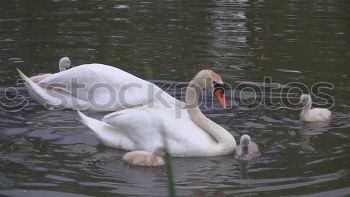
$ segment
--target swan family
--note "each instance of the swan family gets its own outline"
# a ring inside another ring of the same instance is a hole
[[[158,166],[163,165],[164,147],[171,156],[182,157],[216,156],[232,154],[239,160],[250,160],[259,156],[260,152],[256,143],[252,141],[249,135],[242,135],[238,147],[233,136],[228,131],[205,116],[199,108],[199,98],[203,90],[212,92],[222,107],[226,109],[225,90],[225,85],[221,77],[212,70],[201,70],[189,83],[186,89],[185,102],[176,99],[154,84],[144,80],[115,67],[97,63],[85,64],[73,67],[69,57],[64,57],[59,60],[59,72],[51,74],[44,74],[28,77],[17,68],[20,77],[26,82],[25,86],[32,97],[44,106],[52,108],[67,108],[77,110],[83,124],[90,128],[101,142],[107,146],[131,151],[123,155],[123,161],[128,164],[139,166]],[[304,106],[299,118],[303,121],[324,121],[330,119],[331,113],[328,109],[311,108],[312,103],[310,95],[303,94],[300,98],[300,103]],[[100,120],[87,116],[80,111],[84,110],[93,111],[114,111],[106,115]]]
[[[232,154],[236,146],[236,142],[233,136],[225,129],[203,115],[198,106],[198,100],[201,93],[202,89],[213,92],[223,107],[227,107],[223,87],[223,82],[220,76],[211,70],[201,70],[188,85],[185,98],[186,108],[180,108],[177,106],[165,107],[161,105],[150,106],[143,106],[121,110],[107,115],[100,121],[87,116],[80,112],[78,112],[84,124],[89,127],[93,131],[103,144],[112,147],[117,147],[126,150],[144,150],[152,153],[157,147],[162,146],[166,143],[169,154],[173,156],[182,157],[215,156]],[[181,113],[177,117],[176,113]]]

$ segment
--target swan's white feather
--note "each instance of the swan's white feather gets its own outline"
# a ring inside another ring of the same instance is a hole
[[[119,147],[128,150],[140,150],[152,153],[160,147],[165,147],[172,156],[185,157],[210,156],[215,156],[229,154],[233,153],[236,143],[234,137],[227,131],[203,115],[198,107],[189,106],[198,103],[198,96],[201,92],[201,89],[212,90],[212,83],[208,87],[206,83],[210,77],[217,81],[221,81],[221,77],[212,71],[204,70],[199,72],[191,82],[186,91],[186,103],[189,107],[185,109],[176,105],[169,105],[167,106],[155,101],[152,105],[145,105],[138,107],[130,108],[118,111],[105,116],[102,121],[96,120],[82,115],[85,124],[92,129],[101,141],[108,146]],[[124,140],[114,139],[111,141],[113,129],[123,139],[132,145],[129,146],[121,145]],[[192,89],[199,86],[200,88]]]
[[[331,116],[331,111],[327,109],[323,108],[314,108],[307,111],[305,111],[305,112],[301,114],[301,119],[305,121],[325,121],[330,120]]]
[[[133,149],[125,149],[128,150],[142,150],[152,152],[159,146],[164,146],[164,139],[166,139],[166,143],[167,149],[172,156],[184,157],[213,156],[228,154],[232,153],[236,144],[232,144],[232,150],[227,152],[221,152],[215,139],[191,120],[186,109],[180,109],[181,115],[175,118],[175,108],[153,107],[151,108],[145,106],[141,107],[123,110],[110,114],[104,117],[103,121],[96,120],[91,118],[84,122],[87,125],[92,129],[103,143],[110,146],[107,142],[109,139],[108,131],[101,127],[91,127],[90,121],[105,125],[105,124],[109,125],[117,131],[122,131],[123,135],[133,143]],[[116,146],[117,144],[112,145]]]
[[[149,103],[160,102],[164,105],[174,105],[185,106],[182,102],[174,98],[154,84],[141,79],[115,67],[101,64],[84,64],[64,71],[48,75],[39,80],[37,84],[29,78],[25,79],[30,85],[26,86],[29,92],[33,95],[35,100],[42,104],[51,105],[55,107],[61,107],[81,110],[102,111],[115,111],[121,109],[149,104]],[[23,75],[19,74],[24,80]]]
[[[331,111],[327,109],[323,108],[315,108],[311,109],[312,103],[312,99],[310,95],[308,94],[302,94],[300,97],[300,103],[304,105],[302,111],[300,115],[300,119],[303,121],[327,121],[331,119]]]
[[[83,123],[91,129],[92,129],[99,140],[100,140],[106,145],[111,147],[118,148],[126,150],[133,150],[137,147],[135,147],[135,143],[128,138],[124,133],[117,128],[107,124],[106,123],[89,117],[78,111],[78,113]]]

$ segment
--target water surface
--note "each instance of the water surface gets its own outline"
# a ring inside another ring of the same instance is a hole
[[[264,77],[269,76],[273,80],[265,86],[272,88],[278,85],[282,86],[292,82],[301,82],[309,87],[318,82],[326,82],[334,85],[333,89],[322,90],[334,97],[333,117],[331,123],[315,124],[299,124],[298,111],[284,110],[269,110],[263,105],[247,105],[239,103],[231,109],[223,111],[216,102],[213,109],[202,108],[207,116],[227,129],[238,139],[244,133],[248,133],[260,146],[263,155],[252,162],[244,163],[235,160],[231,155],[218,157],[198,158],[173,158],[173,163],[177,194],[181,196],[297,196],[301,195],[334,196],[345,196],[350,194],[350,141],[349,137],[350,81],[349,77],[350,47],[349,39],[350,1],[292,0],[280,2],[274,1],[147,1],[62,1],[56,0],[48,1],[2,0],[0,6],[0,101],[8,105],[15,105],[18,99],[11,100],[18,90],[18,96],[28,99],[29,103],[24,109],[13,112],[0,109],[0,195],[11,196],[70,196],[74,197],[89,196],[135,196],[140,195],[167,196],[167,183],[165,168],[145,168],[129,167],[120,161],[124,151],[108,148],[101,145],[90,130],[81,124],[76,113],[70,110],[48,110],[32,100],[22,85],[16,85],[18,77],[15,68],[19,68],[28,75],[57,71],[59,57],[69,56],[75,65],[97,62],[116,66],[130,73],[160,85],[167,84],[174,85],[188,81],[201,69],[213,69],[223,77],[224,81],[234,87],[243,82],[254,82],[259,87],[264,87]],[[280,89],[273,89],[271,94],[264,93],[257,95],[273,97],[276,102],[284,98],[287,94],[280,94]],[[179,98],[181,88],[172,86],[166,91]],[[246,102],[253,100],[251,89],[242,93]],[[99,118],[104,114],[89,114]],[[291,97],[297,100],[297,91]],[[232,95],[228,95],[228,99],[233,99]]]

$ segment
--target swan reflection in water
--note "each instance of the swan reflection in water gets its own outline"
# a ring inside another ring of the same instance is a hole
[[[327,131],[330,121],[315,122],[311,122],[301,121],[300,124],[299,134],[301,135],[301,140],[300,145],[302,149],[302,151],[311,152],[313,152],[315,149],[312,144],[313,144],[311,141],[312,136],[320,135]]]

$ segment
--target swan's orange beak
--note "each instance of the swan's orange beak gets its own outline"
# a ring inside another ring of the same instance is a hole
[[[227,104],[225,98],[224,92],[222,88],[218,88],[214,90],[214,94],[222,107],[225,109],[227,108]]]

